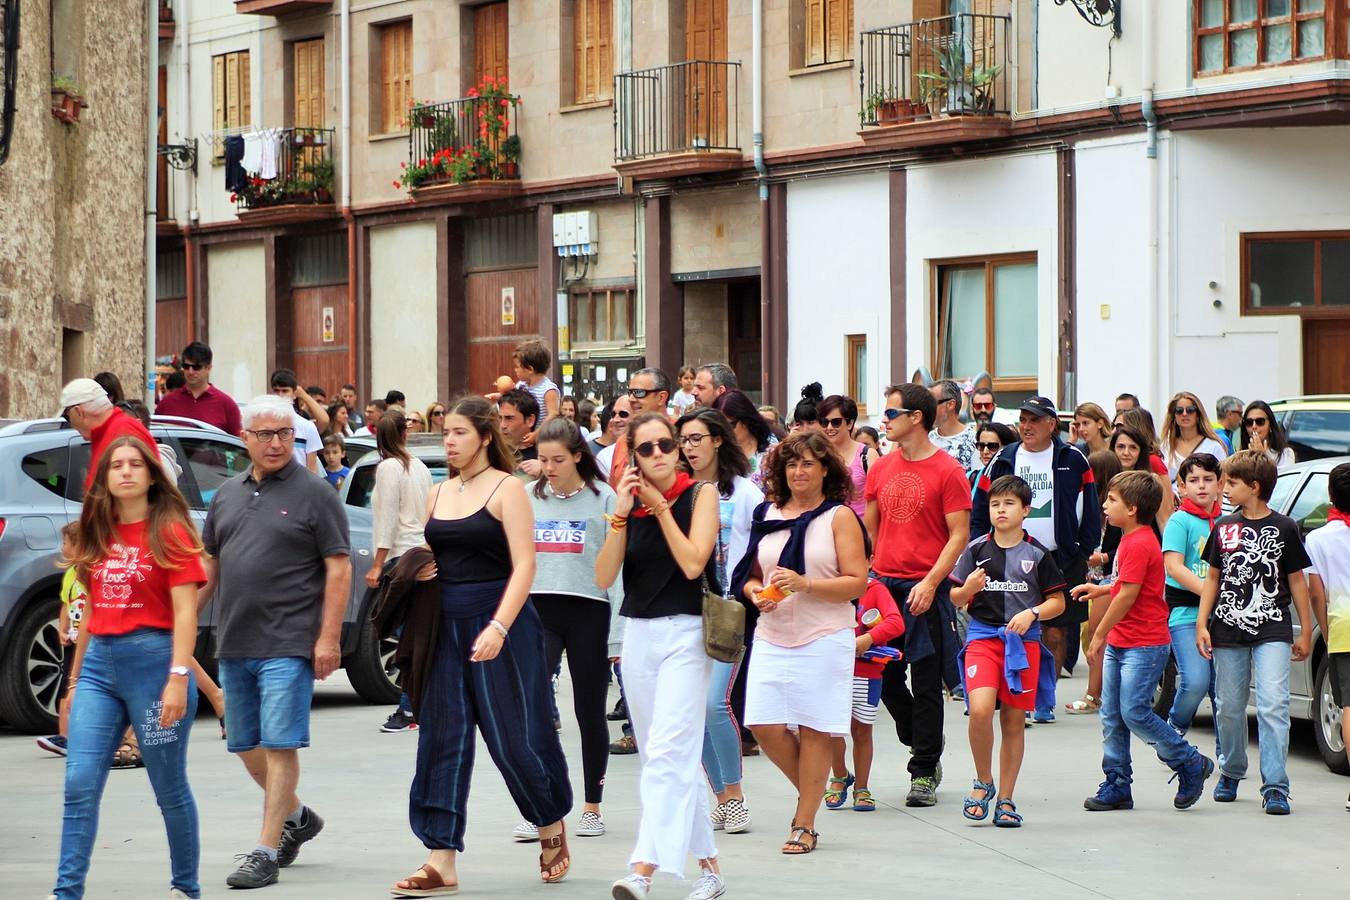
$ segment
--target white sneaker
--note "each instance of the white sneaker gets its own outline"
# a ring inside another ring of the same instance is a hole
[[[724,830],[726,821],[726,803],[718,803],[712,810],[709,815],[710,822],[714,831],[719,831]]]
[[[749,812],[742,799],[730,799],[724,805],[724,829],[726,833],[731,834],[744,833],[750,831],[751,819]]]
[[[720,874],[705,869],[700,877],[695,883],[693,889],[685,900],[714,900],[725,895],[726,887],[724,880]]]
[[[539,839],[539,832],[537,826],[528,821],[523,821],[512,829],[512,835],[515,841],[524,843],[537,842]]]
[[[592,811],[584,811],[581,816],[574,831],[575,836],[588,837],[603,836],[606,831],[605,824],[600,814]]]
[[[623,878],[613,883],[611,893],[613,900],[646,900],[651,890],[652,881],[650,877],[639,875],[635,873],[631,873]]]
[[[169,900],[192,900],[184,893],[176,888],[171,888],[169,895]]]

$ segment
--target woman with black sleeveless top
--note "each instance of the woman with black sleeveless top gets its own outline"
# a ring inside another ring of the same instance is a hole
[[[476,724],[523,817],[537,825],[541,839],[540,870],[544,882],[561,881],[571,865],[562,819],[571,810],[572,794],[562,747],[552,724],[549,678],[545,670],[542,628],[537,614],[527,601],[535,570],[532,509],[522,482],[511,475],[516,463],[500,432],[495,407],[482,397],[458,400],[445,419],[444,443],[451,477],[429,496],[425,535],[437,561],[419,573],[419,580],[438,579],[441,589],[441,612],[433,668],[422,698],[416,767],[410,793],[410,824],[431,854],[427,864],[392,888],[394,896],[425,897],[456,892],[456,853],[462,851]]]
[[[627,434],[630,465],[618,482],[615,512],[596,566],[596,583],[604,588],[614,583],[622,566],[625,597],[620,613],[627,619],[622,655],[625,694],[643,764],[640,778],[641,816],[629,874],[613,884],[612,896],[618,900],[645,900],[657,869],[681,877],[688,854],[696,856],[702,873],[688,900],[711,900],[726,892],[717,862],[701,760],[706,702],[712,666],[703,644],[702,607],[703,584],[720,591],[714,554],[719,524],[717,488],[711,484],[697,485],[680,467],[675,430],[663,413],[651,412],[633,418]]]

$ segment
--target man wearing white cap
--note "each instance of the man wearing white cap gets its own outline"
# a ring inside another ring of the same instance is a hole
[[[157,447],[154,438],[141,422],[113,405],[105,390],[94,379],[80,378],[69,382],[61,392],[59,415],[68,421],[77,432],[91,443],[91,454],[85,481],[85,490],[89,489],[100,459],[107,446],[118,437],[128,435],[140,438],[152,451]]]

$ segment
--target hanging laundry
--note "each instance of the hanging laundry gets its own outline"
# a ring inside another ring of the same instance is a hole
[[[256,132],[250,132],[243,136],[244,149],[241,164],[243,168],[249,175],[261,177],[260,172],[262,165],[262,135]]]
[[[280,152],[281,133],[276,130],[270,130],[259,134],[260,160],[258,176],[267,180],[275,179],[278,174],[278,160]]]
[[[241,192],[247,187],[247,181],[244,169],[241,163],[245,148],[245,142],[243,138],[238,136],[231,136],[224,139],[225,185],[226,190],[232,192]]]

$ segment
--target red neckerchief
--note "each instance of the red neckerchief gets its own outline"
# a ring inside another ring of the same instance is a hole
[[[1222,507],[1220,503],[1216,502],[1212,505],[1210,511],[1205,511],[1189,498],[1184,498],[1179,509],[1205,521],[1208,527],[1212,531],[1215,522],[1222,513]]]
[[[1339,521],[1350,527],[1350,513],[1344,512],[1334,507],[1330,507],[1328,513],[1328,523],[1335,521]]]
[[[695,483],[693,478],[687,473],[683,471],[677,471],[674,483],[669,490],[663,493],[663,498],[668,502],[672,502]],[[632,512],[633,516],[644,517],[650,514],[648,508],[644,505],[636,505]]]

